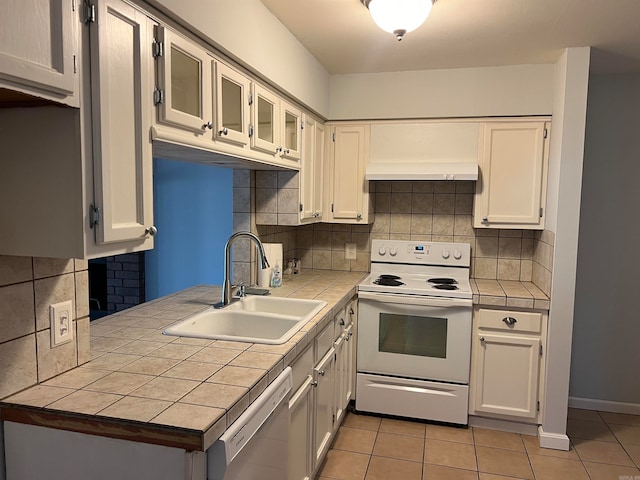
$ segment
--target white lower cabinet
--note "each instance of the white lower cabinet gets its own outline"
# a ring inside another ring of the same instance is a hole
[[[477,308],[474,313],[474,328],[472,348],[472,366],[470,392],[470,414],[485,417],[516,420],[527,423],[538,423],[540,408],[539,400],[541,387],[546,337],[546,316],[539,312],[512,311]]]
[[[312,478],[319,468],[330,446],[336,432],[342,420],[353,391],[355,362],[354,357],[355,338],[353,334],[353,318],[356,312],[352,308],[352,300],[315,338],[311,348],[306,350],[292,365],[295,380],[297,370],[300,374],[306,370],[310,373],[300,382],[294,381],[294,387],[300,385],[292,395],[289,404],[290,419],[289,430],[289,453],[288,480],[304,480]],[[315,353],[316,364],[312,369],[309,365],[309,353],[312,349]]]
[[[314,469],[320,465],[325,455],[329,448],[334,430],[335,417],[335,394],[336,360],[335,351],[332,347],[314,369],[314,378],[316,382],[314,436],[313,446],[314,460]]]
[[[289,402],[289,413],[290,417],[289,430],[289,453],[288,476],[288,480],[309,480],[313,471],[312,444],[312,432],[309,426],[312,425],[313,415],[313,395],[315,391],[313,387],[314,381],[312,376],[308,375],[302,385],[292,396]]]

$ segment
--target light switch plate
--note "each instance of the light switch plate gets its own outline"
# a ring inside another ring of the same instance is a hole
[[[345,243],[345,259],[350,260],[356,260],[356,244],[354,243]]]
[[[50,313],[51,339],[51,348],[69,342],[73,339],[73,319],[72,304],[70,300],[50,305],[49,309]]]

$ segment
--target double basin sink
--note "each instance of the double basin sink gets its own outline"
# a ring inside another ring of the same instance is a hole
[[[310,320],[326,306],[326,301],[289,298],[257,296],[247,296],[239,299],[221,309],[211,308],[193,315],[171,326],[162,332],[167,335],[237,341],[266,344],[284,344]]]

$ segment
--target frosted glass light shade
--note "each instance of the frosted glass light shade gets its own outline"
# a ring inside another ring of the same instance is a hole
[[[369,9],[374,22],[383,30],[395,34],[400,41],[403,35],[414,30],[424,23],[430,12],[432,7],[432,0],[369,0],[366,4]]]

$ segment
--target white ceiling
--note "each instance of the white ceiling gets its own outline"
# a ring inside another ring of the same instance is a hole
[[[417,30],[407,34],[401,42],[377,27],[360,0],[260,0],[318,60],[332,74],[365,73],[543,63],[554,63],[566,47],[592,46],[592,73],[617,73],[640,72],[640,0],[437,0],[427,21]]]

